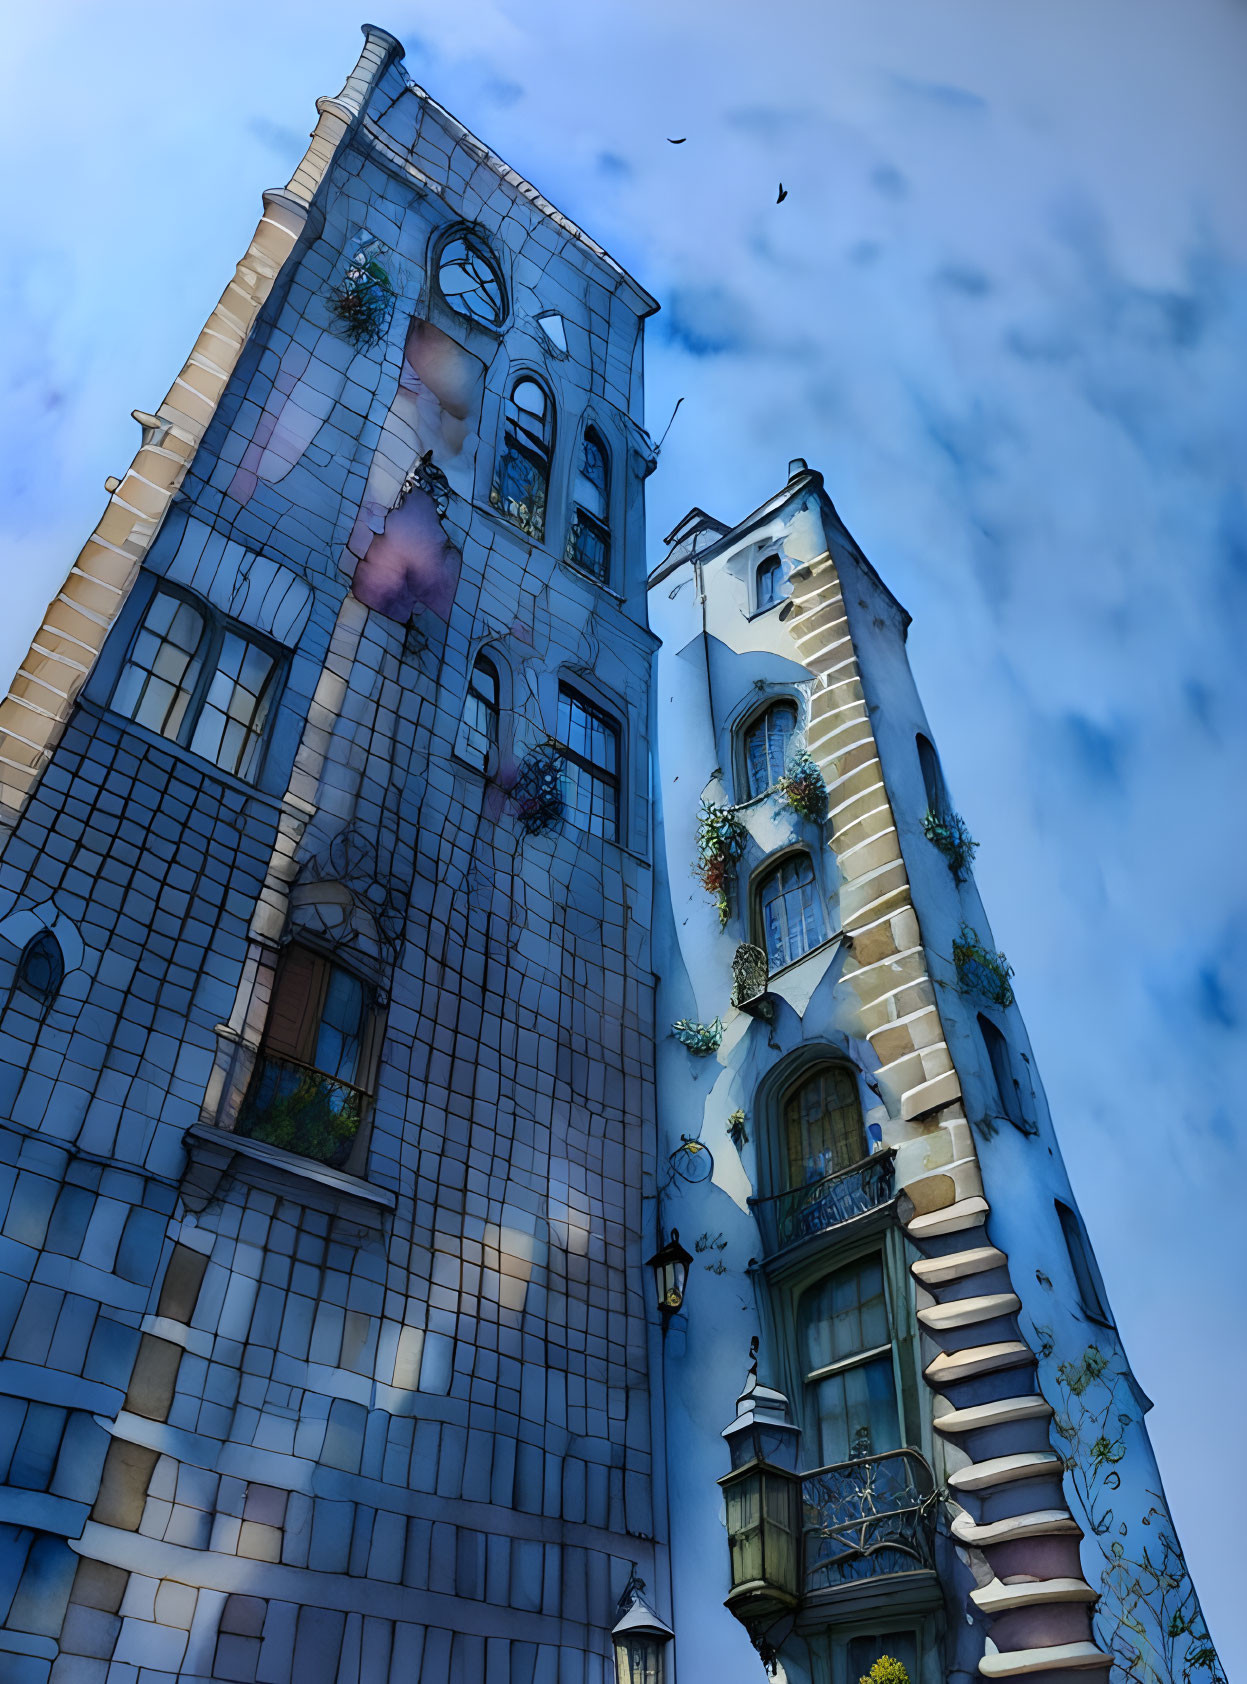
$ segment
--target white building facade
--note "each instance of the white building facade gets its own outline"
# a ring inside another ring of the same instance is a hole
[[[698,1629],[696,1656],[681,1655],[683,1684],[742,1674],[750,1641],[789,1680],[853,1684],[887,1655],[923,1684],[987,1678],[1178,1680],[1221,1677],[1173,1531],[1142,1419],[1148,1405],[1130,1374],[1068,1181],[1024,1026],[973,881],[974,844],[949,795],[905,656],[907,617],[840,521],[818,475],[798,460],[775,497],[731,529],[693,509],[650,578],[650,621],[658,636],[656,792],[660,818],[658,1087],[660,1122],[658,1224],[677,1231],[690,1260],[684,1303],[668,1320],[664,1352],[678,1631]]]

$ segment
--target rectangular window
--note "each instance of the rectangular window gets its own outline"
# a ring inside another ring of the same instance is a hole
[[[567,769],[567,817],[590,834],[615,841],[618,837],[620,777],[620,747],[618,727],[607,714],[566,686],[559,686],[558,738]]]
[[[249,778],[257,767],[265,726],[276,690],[279,656],[271,645],[218,616],[207,606],[164,584],[158,585],[128,652],[110,702],[114,711],[200,755],[236,777]]]
[[[825,1466],[897,1449],[902,1444],[882,1257],[876,1254],[839,1270],[802,1296],[799,1306],[799,1326],[805,1381],[806,1431],[817,1441],[820,1463]]]

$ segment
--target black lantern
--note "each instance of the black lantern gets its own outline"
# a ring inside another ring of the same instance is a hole
[[[672,1640],[673,1632],[658,1616],[645,1598],[645,1583],[637,1576],[634,1563],[631,1574],[618,1605],[618,1618],[612,1630],[615,1658],[616,1684],[665,1684],[665,1646]]]
[[[797,1607],[800,1600],[801,1545],[801,1483],[797,1468],[801,1432],[790,1421],[786,1396],[757,1382],[755,1339],[749,1378],[738,1402],[737,1418],[723,1433],[730,1451],[731,1471],[718,1481],[724,1491],[731,1562],[731,1590],[725,1605],[750,1629]]]
[[[648,1266],[654,1269],[659,1309],[665,1318],[680,1310],[684,1299],[688,1270],[693,1258],[679,1242],[679,1230],[673,1227],[669,1240],[648,1261]]]

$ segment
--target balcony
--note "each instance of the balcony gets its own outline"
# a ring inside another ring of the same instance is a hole
[[[933,1570],[937,1493],[932,1469],[918,1452],[905,1449],[853,1460],[804,1474],[800,1479],[804,1519],[804,1595],[809,1596],[863,1580]]]
[[[888,1149],[841,1170],[830,1172],[801,1186],[764,1199],[749,1200],[762,1232],[767,1255],[772,1255],[800,1240],[833,1231],[842,1224],[888,1204],[894,1196],[894,1151]]]
[[[361,1122],[365,1095],[357,1088],[294,1060],[268,1056],[259,1058],[237,1122],[237,1133],[336,1169],[347,1161]]]

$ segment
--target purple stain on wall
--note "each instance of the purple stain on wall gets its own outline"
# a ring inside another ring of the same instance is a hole
[[[404,625],[416,613],[428,613],[447,620],[455,597],[462,557],[447,537],[432,500],[424,491],[414,490],[384,520],[383,529],[373,537],[352,578],[351,593],[365,605]]]

